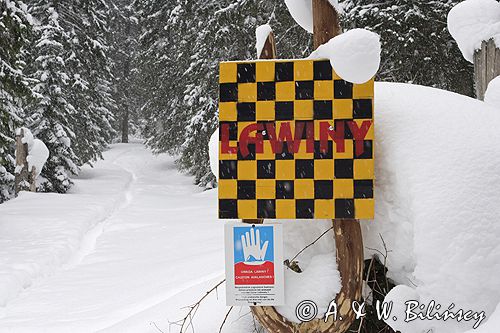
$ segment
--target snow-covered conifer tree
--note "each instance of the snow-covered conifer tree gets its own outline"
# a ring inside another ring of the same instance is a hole
[[[41,1],[32,9],[39,22],[35,28],[36,38],[33,47],[33,61],[31,65],[33,78],[37,80],[34,90],[37,98],[31,109],[27,123],[37,137],[45,142],[50,152],[50,156],[42,175],[42,182],[41,189],[46,191],[65,192],[71,185],[70,174],[77,174],[80,162],[72,148],[72,140],[76,137],[72,127],[78,115],[78,111],[71,102],[71,78],[66,64],[68,56],[69,35],[60,24],[57,1]]]
[[[19,1],[1,0],[0,5],[0,203],[12,197],[14,189],[14,144],[15,128],[23,123],[23,101],[28,98],[31,94],[24,72],[26,53],[26,47],[31,31],[31,18],[27,11],[26,5]]]
[[[377,2],[366,0],[347,0],[342,3],[344,9],[343,28],[366,28],[377,32],[381,37],[383,54],[381,68],[378,76],[380,80],[402,82],[408,82],[441,88],[471,96],[473,95],[472,66],[464,60],[455,44],[447,29],[446,22],[447,15],[450,10],[460,0],[434,1],[426,1],[422,0],[412,1],[396,0]]]

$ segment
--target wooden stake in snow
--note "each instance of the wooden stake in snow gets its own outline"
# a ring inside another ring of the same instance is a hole
[[[362,282],[364,262],[363,240],[359,221],[354,219],[335,219],[333,222],[337,251],[337,262],[342,282],[342,288],[336,298],[336,303],[339,310],[338,314],[344,320],[331,322],[328,332],[346,332],[355,319],[351,306],[353,301],[360,301],[362,296]],[[339,15],[336,10],[327,0],[313,0],[314,43],[316,48],[327,42],[332,38],[341,33],[341,29],[339,19]]]
[[[481,100],[484,100],[486,90],[491,80],[500,75],[500,49],[496,45],[493,39],[488,40],[490,41],[483,41],[480,49],[474,53],[474,76],[476,93],[476,97]]]
[[[265,43],[261,53],[259,56],[259,59],[275,59],[277,55],[276,48],[275,40],[273,32],[271,31],[268,36]]]
[[[353,301],[360,301],[362,296],[362,282],[364,264],[363,241],[359,221],[354,219],[335,219],[333,225],[337,250],[337,262],[342,281],[342,287],[335,300],[337,307],[337,317],[343,320],[334,320],[334,316],[330,316],[326,322],[322,319],[316,319],[306,323],[298,324],[290,322],[276,311],[274,307],[252,307],[252,312],[267,331],[272,332],[291,332],[304,333],[313,332],[317,333],[328,332],[342,333],[347,331],[355,319],[355,315],[351,308]],[[327,0],[313,0],[314,38],[314,44],[315,48],[327,42],[332,38],[341,33],[338,13]]]
[[[16,131],[16,162],[15,183],[15,187],[16,195],[21,191],[30,191],[35,192],[36,190],[35,182],[36,174],[34,167],[31,173],[28,170],[28,164],[27,160],[28,152],[28,144],[22,142],[24,135],[24,129],[21,128]]]
[[[259,57],[259,59],[275,59],[276,57],[276,48],[274,35],[272,31],[268,34],[268,35],[263,48]],[[264,220],[260,219],[253,220],[251,219],[247,219],[242,221],[243,223],[252,224],[262,224]]]

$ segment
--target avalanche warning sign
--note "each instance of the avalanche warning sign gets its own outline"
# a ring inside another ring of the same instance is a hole
[[[219,219],[374,219],[374,194],[374,81],[370,80],[364,84],[353,84],[343,80],[333,71],[329,60],[279,60],[273,61],[239,62],[224,62],[220,64],[219,143]]]
[[[277,224],[269,225],[227,224],[225,228],[226,279],[226,303],[231,306],[252,305],[270,306],[284,304],[283,249],[282,226]]]

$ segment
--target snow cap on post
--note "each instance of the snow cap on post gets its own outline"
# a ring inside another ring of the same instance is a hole
[[[313,19],[312,0],[285,0],[285,3],[291,15],[296,22],[298,24],[304,29],[310,33],[313,33]],[[338,13],[342,13],[339,6],[338,0],[328,0],[331,5],[336,9]]]
[[[37,177],[40,175],[43,168],[50,155],[49,151],[44,142],[38,139],[34,139],[31,147],[29,148],[29,152],[27,157],[28,167],[28,171],[31,172],[33,171],[33,167],[35,168],[36,176]]]
[[[377,34],[364,29],[353,29],[333,38],[327,43],[322,45],[315,51],[311,54],[309,58],[326,58],[330,59],[331,64],[336,73],[345,80],[353,83],[360,84],[367,82],[375,76],[380,67],[381,51],[380,36]]]
[[[261,57],[259,56],[261,55],[267,39],[269,35],[273,31],[270,25],[269,24],[265,24],[256,28],[256,45],[257,57]]]
[[[485,95],[485,97],[484,101],[488,104],[496,108],[500,109],[500,76],[499,76],[489,82]]]
[[[474,58],[474,52],[481,48],[481,42],[494,39],[496,46],[500,45],[500,3],[495,0],[466,0],[456,5],[448,14],[448,30],[457,43],[465,59],[473,64]]]

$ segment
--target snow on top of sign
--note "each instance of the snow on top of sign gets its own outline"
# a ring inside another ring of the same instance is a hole
[[[488,84],[488,87],[485,94],[485,102],[492,106],[497,108],[500,109],[500,76],[499,76],[495,78]]]
[[[297,23],[304,29],[310,33],[313,33],[313,19],[312,4],[312,0],[285,0],[285,3],[291,15]],[[340,13],[341,9],[339,5],[338,0],[328,0],[331,5]]]
[[[265,43],[270,33],[272,33],[272,29],[270,25],[269,24],[265,24],[256,28],[256,43],[257,57],[259,57],[260,56],[265,45]]]
[[[364,29],[353,29],[333,38],[327,43],[322,45],[315,51],[311,54],[310,58],[328,58],[337,74],[345,80],[350,82],[359,84],[367,82],[375,76],[379,68],[380,64],[381,51],[380,36],[377,34]]]
[[[475,50],[480,49],[482,41],[486,41],[493,38],[496,44],[500,46],[500,3],[494,0],[466,0],[456,5],[448,14],[448,29],[450,33],[457,42],[460,49],[465,59],[470,62],[473,62],[473,57]]]

